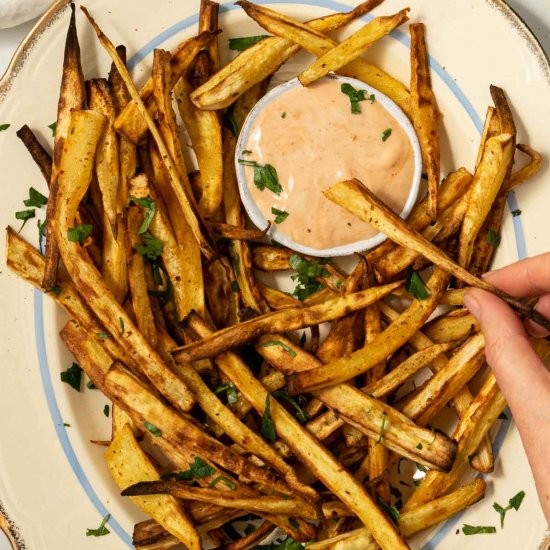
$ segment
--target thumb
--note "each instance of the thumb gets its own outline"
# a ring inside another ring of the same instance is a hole
[[[534,406],[533,398],[540,400],[540,404],[547,408],[550,395],[550,375],[531,345],[523,324],[519,318],[507,304],[491,293],[478,289],[472,289],[467,292],[464,301],[465,305],[478,321],[485,338],[486,346],[486,359],[494,372],[499,385],[512,409],[523,409],[528,403],[530,408]]]

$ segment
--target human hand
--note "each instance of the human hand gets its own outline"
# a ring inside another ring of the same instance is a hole
[[[540,501],[547,520],[550,525],[550,469],[548,465],[550,450],[550,373],[531,345],[528,334],[538,337],[548,336],[547,331],[530,321],[523,323],[508,305],[491,293],[478,289],[470,289],[464,299],[464,304],[479,322],[486,341],[486,358],[508,403],[519,431],[535,480]],[[550,253],[526,259],[488,274],[484,278],[498,288],[517,298],[540,297],[536,307],[545,317],[550,318]]]

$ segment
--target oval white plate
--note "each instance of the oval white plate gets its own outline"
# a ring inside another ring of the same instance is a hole
[[[120,498],[102,459],[103,449],[90,443],[90,439],[107,439],[110,422],[101,414],[106,400],[97,392],[85,389],[80,395],[59,380],[59,373],[72,362],[57,335],[65,320],[52,303],[9,272],[2,254],[0,272],[3,313],[0,322],[3,351],[0,391],[0,512],[10,517],[10,529],[19,549],[62,550],[87,549],[118,550],[129,547],[132,525],[143,516],[126,500]],[[444,118],[443,173],[463,165],[472,171],[485,107],[490,103],[489,84],[502,85],[511,99],[519,130],[519,141],[528,143],[548,157],[550,87],[548,62],[532,35],[500,0],[424,0],[388,0],[373,12],[386,15],[410,4],[412,20],[426,22],[435,91]],[[26,122],[47,142],[52,142],[48,126],[55,119],[64,38],[69,14],[59,1],[41,22],[0,85],[0,122],[12,125],[0,135],[0,161],[3,189],[0,205],[1,225],[18,226],[14,217],[31,185],[44,190],[43,179],[14,133]],[[490,476],[486,499],[455,519],[415,538],[414,548],[446,550],[499,548],[503,550],[535,549],[543,537],[545,525],[518,433],[511,422],[501,423],[494,448],[498,452],[495,473]],[[170,48],[196,30],[198,1],[158,0],[154,6],[143,0],[89,0],[86,4],[106,33],[117,43],[126,43],[137,82],[142,83],[154,47]],[[550,186],[544,184],[549,172],[546,163],[539,176],[509,200],[511,209],[521,208],[523,215],[513,218],[507,213],[497,263],[502,264],[549,249],[550,241],[547,207],[550,202]],[[404,28],[371,49],[368,57],[405,83],[409,79],[409,40]],[[509,512],[504,529],[493,535],[467,537],[455,533],[463,523],[498,526],[498,516],[491,507],[494,500],[504,504],[521,489],[527,494],[519,512]],[[82,16],[78,18],[84,68],[88,78],[106,75],[110,64]],[[303,21],[351,5],[351,0],[309,0],[276,2],[264,1]],[[221,45],[226,45],[228,37],[258,34],[260,29],[229,2],[223,2]],[[85,536],[86,528],[96,528],[107,511],[111,514],[110,535],[98,539]],[[305,56],[299,56],[284,68],[286,78],[296,74],[297,64],[303,64]],[[36,221],[31,219],[22,234],[36,244]]]

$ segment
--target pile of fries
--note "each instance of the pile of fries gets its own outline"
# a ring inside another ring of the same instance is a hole
[[[485,370],[484,340],[474,319],[461,304],[466,284],[495,292],[523,314],[544,323],[529,304],[512,299],[478,277],[490,267],[504,215],[506,195],[538,171],[541,157],[527,145],[516,145],[516,129],[504,92],[494,86],[474,173],[460,167],[441,182],[437,107],[430,81],[423,24],[411,24],[411,80],[408,88],[360,56],[368,47],[408,20],[409,9],[374,19],[340,44],[327,35],[364,15],[383,0],[367,0],[348,13],[338,13],[303,23],[244,0],[237,3],[272,36],[257,40],[224,67],[220,67],[217,3],[202,0],[198,34],[182,42],[173,53],[155,49],[151,77],[138,92],[125,66],[125,47],[116,48],[82,7],[113,63],[109,76],[84,82],[73,5],[67,40],[52,158],[26,126],[18,132],[49,183],[45,256],[8,227],[8,265],[15,273],[46,293],[71,316],[60,335],[93,384],[112,401],[112,437],[104,458],[119,489],[152,519],[135,525],[134,544],[142,550],[171,549],[179,544],[197,550],[208,544],[229,550],[254,548],[278,529],[278,540],[270,548],[349,549],[408,549],[407,538],[454,515],[484,497],[483,477],[460,486],[466,471],[491,472],[494,468],[490,433],[506,405],[493,375]],[[428,193],[404,222],[357,180],[338,182],[325,193],[328,198],[386,234],[390,239],[361,256],[350,275],[329,261],[303,257],[267,239],[264,232],[247,228],[234,172],[236,135],[250,109],[265,94],[270,76],[302,47],[318,58],[298,76],[305,86],[333,71],[359,79],[387,94],[410,116],[421,143]],[[300,292],[290,295],[257,280],[256,271],[274,272],[297,268]],[[189,136],[199,169],[186,165],[174,105]],[[448,435],[434,428],[443,409],[455,413],[456,425]],[[523,169],[513,170],[516,149],[529,157]],[[425,382],[413,389],[409,381],[422,371]],[[468,383],[477,375],[482,388],[474,395]],[[319,326],[330,322],[327,336],[321,340]],[[310,337],[299,342],[298,329],[308,329]],[[158,450],[155,461],[144,449],[152,445]],[[538,343],[541,356],[549,352],[544,342]]]

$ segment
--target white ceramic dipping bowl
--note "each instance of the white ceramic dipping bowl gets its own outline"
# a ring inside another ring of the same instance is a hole
[[[250,194],[246,178],[244,165],[239,163],[239,153],[246,148],[250,133],[257,116],[267,104],[293,88],[303,85],[295,78],[270,90],[251,110],[244,123],[237,141],[235,160],[235,165],[240,195],[247,213],[254,225],[263,231],[268,225],[268,221]],[[422,160],[420,148],[417,136],[411,123],[403,111],[388,97],[378,90],[367,85],[357,79],[333,75],[332,74],[324,78],[332,78],[344,83],[349,83],[356,89],[363,89],[369,94],[375,94],[377,102],[383,106],[395,119],[408,136],[412,147],[414,162],[414,170],[409,194],[400,216],[406,219],[416,202],[419,192],[422,169]],[[303,245],[289,238],[279,227],[272,225],[268,233],[269,237],[283,245],[295,251],[312,256],[322,257],[345,256],[370,249],[380,244],[387,238],[383,233],[379,233],[365,240],[360,240],[332,248],[319,249]]]

